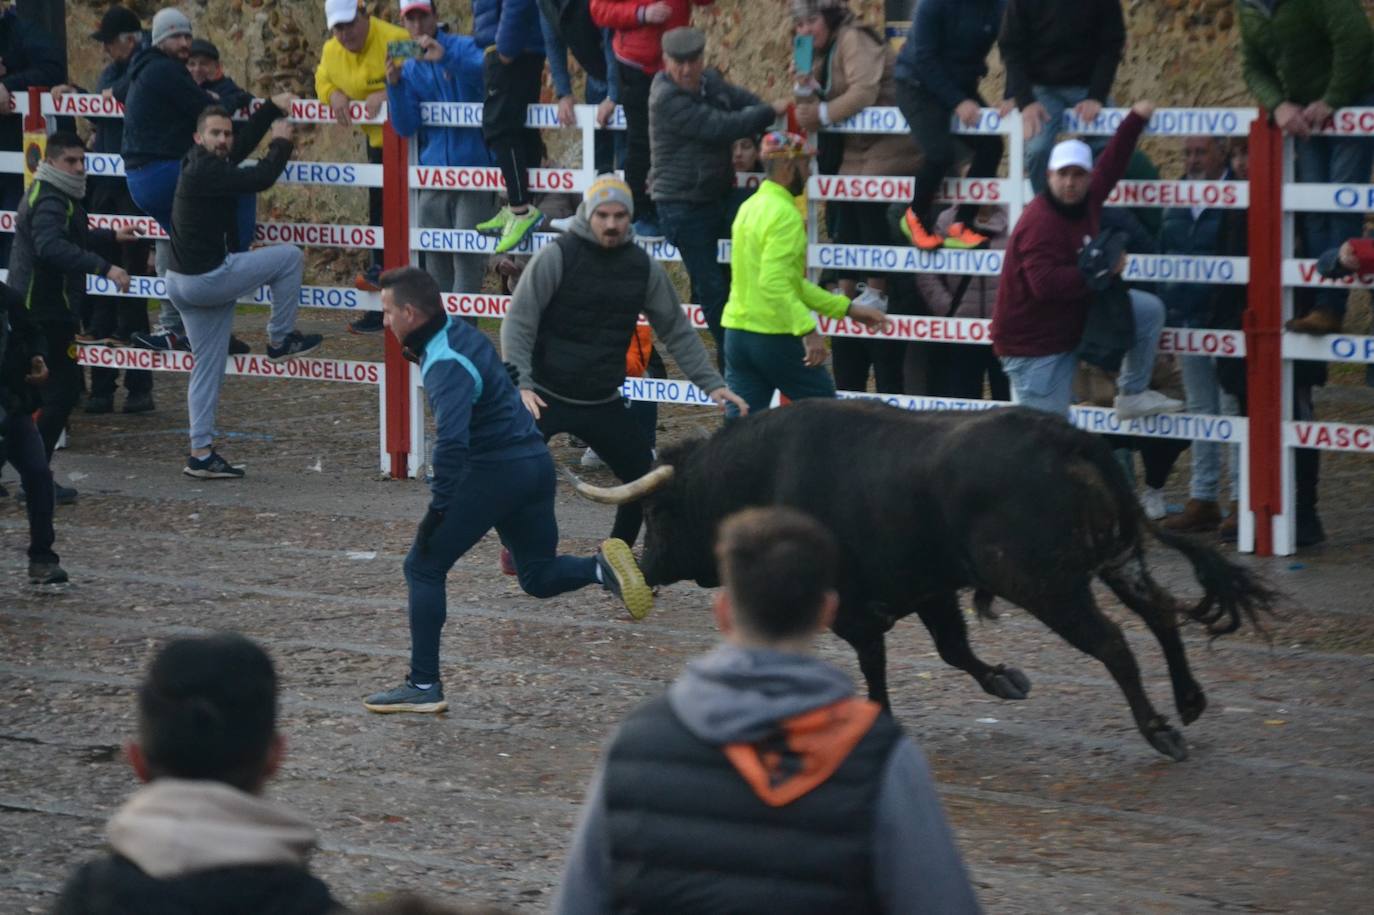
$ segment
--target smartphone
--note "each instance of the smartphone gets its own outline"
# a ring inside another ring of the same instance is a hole
[[[800,76],[810,74],[813,65],[814,47],[812,35],[796,35],[793,41],[793,63],[796,73]]]
[[[418,42],[412,39],[387,41],[387,56],[391,59],[419,59],[423,52]]]

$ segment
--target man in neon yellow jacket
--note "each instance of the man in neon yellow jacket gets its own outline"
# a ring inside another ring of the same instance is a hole
[[[721,323],[725,329],[726,385],[746,400],[751,412],[767,409],[775,389],[791,400],[835,396],[834,380],[824,366],[827,350],[812,311],[834,318],[849,318],[869,328],[881,327],[887,318],[882,310],[853,303],[847,296],[831,293],[805,279],[807,238],[795,198],[803,191],[810,171],[810,155],[801,137],[791,133],[773,132],[764,136],[759,152],[767,178],[739,210],[732,227],[731,286]]]
[[[332,36],[324,44],[315,76],[315,89],[320,102],[332,105],[338,125],[351,127],[350,102],[361,101],[368,116],[374,116],[386,101],[385,75],[388,42],[411,40],[408,30],[369,15],[356,0],[325,0],[326,22]],[[355,286],[364,291],[380,291],[378,281],[382,264],[380,249],[374,249],[368,270],[355,279]],[[383,128],[379,125],[360,125],[367,140],[368,163],[379,164],[382,160]],[[368,311],[348,326],[351,333],[380,334],[383,330],[381,311]],[[369,188],[369,225],[380,226],[382,222],[382,192],[380,188]]]

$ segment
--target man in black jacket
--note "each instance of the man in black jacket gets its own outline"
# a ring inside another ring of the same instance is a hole
[[[126,85],[132,56],[146,43],[147,36],[136,13],[117,3],[106,11],[91,39],[101,45],[109,62],[99,75],[95,91],[111,99],[117,87]],[[96,342],[132,343],[134,335],[149,333],[147,298],[91,295],[87,298],[88,314],[82,316],[88,337]],[[122,177],[88,177],[87,209],[91,214],[134,216],[142,214],[129,193],[127,182]],[[140,239],[96,248],[99,254],[134,275],[146,275],[152,240]],[[91,386],[84,412],[101,415],[112,412],[119,369],[92,367]],[[154,409],[152,372],[144,370],[124,370],[124,383],[127,395],[124,413],[141,413]],[[94,129],[87,149],[92,153],[120,155],[123,135],[123,119],[116,117],[90,118]],[[51,91],[56,102],[69,93],[86,91],[77,86],[61,85]]]
[[[589,788],[553,910],[558,915],[598,915],[610,912],[923,912],[964,915],[980,909],[945,819],[929,768],[916,745],[876,703],[856,697],[850,675],[815,657],[814,640],[832,623],[839,601],[834,587],[839,550],[832,534],[807,515],[783,506],[741,511],[722,522],[714,550],[723,583],[712,608],[724,640],[714,651],[692,660],[666,693],[633,711],[614,736]]]
[[[236,137],[228,111],[216,105],[202,111],[196,124],[195,143],[182,162],[171,217],[171,255],[167,277],[168,295],[186,323],[195,360],[188,388],[191,451],[183,473],[202,479],[241,478],[244,474],[242,467],[231,465],[213,451],[212,440],[215,417],[228,354],[236,300],[266,284],[272,288],[272,309],[267,329],[269,362],[295,358],[314,350],[321,342],[320,335],[302,335],[294,329],[303,269],[301,249],[285,243],[246,251],[238,230],[234,201],[242,194],[254,195],[271,187],[284,171],[293,149],[293,126],[285,118],[295,97],[281,92],[259,108]],[[272,138],[267,151],[253,167],[239,167],[270,130]]]
[[[717,347],[717,363],[724,369],[724,333],[719,321],[730,289],[725,267],[718,262],[718,239],[728,237],[730,228],[726,220],[727,198],[734,183],[732,148],[735,140],[760,135],[793,103],[791,98],[770,104],[746,90],[726,82],[716,70],[704,70],[705,33],[691,26],[668,30],[662,38],[664,69],[654,76],[649,95],[649,126],[651,153],[650,188],[664,235],[678,249],[691,283],[693,300],[699,304]]]
[[[53,910],[56,915],[161,915],[165,913],[287,913],[313,915],[344,911],[325,884],[307,870],[307,858],[317,842],[314,829],[295,812],[260,797],[266,783],[279,770],[285,747],[277,728],[277,677],[271,660],[259,645],[231,632],[173,641],[162,648],[151,663],[137,696],[138,736],[124,747],[132,768],[142,785],[106,824],[110,853],[81,866],[68,880]]]
[[[187,66],[192,43],[191,22],[178,9],[167,7],[155,14],[151,35],[152,45],[138,50],[130,64],[127,81],[115,87],[114,97],[126,105],[121,152],[125,165],[129,192],[139,207],[170,234],[173,201],[181,159],[191,149],[198,116],[206,107],[220,103],[213,94],[197,85]],[[185,349],[183,321],[169,302],[159,315],[159,332],[140,338],[140,342],[158,348]],[[238,208],[238,229],[244,249],[251,243],[255,219],[255,198],[251,195],[224,205]],[[157,243],[158,274],[165,274],[170,248],[168,242]]]
[[[54,484],[43,442],[31,415],[38,403],[37,391],[49,378],[45,360],[46,344],[42,334],[30,319],[22,297],[9,285],[0,282],[0,466],[6,459],[18,471],[26,496],[30,537],[28,550],[30,583],[53,584],[65,582],[69,579],[52,547],[54,543]]]
[[[998,41],[1006,69],[1006,96],[1014,100],[1022,115],[1026,143],[1027,175],[1037,195],[1045,189],[1048,159],[1062,125],[1062,114],[1071,108],[1082,123],[1092,123],[1108,99],[1125,44],[1125,29],[1120,0],[1009,0]]]
[[[38,426],[49,458],[82,391],[82,377],[72,349],[83,309],[87,274],[106,277],[123,292],[130,288],[129,274],[121,267],[110,262],[91,249],[96,241],[106,244],[131,241],[136,237],[132,228],[90,230],[83,202],[86,195],[85,147],[78,135],[60,130],[48,138],[45,158],[17,211],[14,247],[10,262],[9,281],[20,294],[46,340],[51,378],[45,386]],[[74,497],[74,492],[63,492],[64,502]]]
[[[253,101],[253,95],[242,88],[224,72],[220,59],[220,52],[216,45],[205,39],[192,39],[187,66],[195,82],[216,97],[220,106],[233,113],[243,110]]]
[[[46,32],[21,18],[8,0],[0,0],[0,111],[7,115],[11,110],[13,96],[35,86],[56,86],[66,81],[66,57],[64,52]],[[0,120],[0,150],[22,150],[22,116],[2,116]],[[23,183],[20,175],[0,175],[0,210],[14,210],[22,194]],[[12,238],[7,233],[0,233],[0,265],[8,261]]]

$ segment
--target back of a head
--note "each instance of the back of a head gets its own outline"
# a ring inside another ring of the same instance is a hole
[[[839,548],[832,534],[811,516],[789,507],[748,508],[725,519],[718,530],[715,551],[722,582],[729,594],[737,622],[762,639],[784,640],[811,632],[819,622],[826,594],[834,588]]]
[[[246,792],[258,788],[276,729],[277,683],[272,661],[260,646],[238,634],[224,633],[207,637],[177,640],[163,647],[151,664],[138,694],[140,745],[152,776],[223,782]]]

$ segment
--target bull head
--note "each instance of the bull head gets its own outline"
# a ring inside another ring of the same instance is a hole
[[[578,493],[584,497],[603,504],[620,505],[642,499],[666,486],[673,479],[674,471],[673,465],[661,465],[638,479],[613,487],[600,487],[583,481],[565,467],[564,472],[569,478]]]

